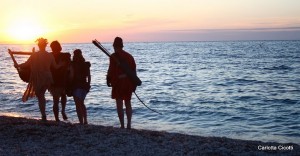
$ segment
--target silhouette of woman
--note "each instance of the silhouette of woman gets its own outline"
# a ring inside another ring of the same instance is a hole
[[[90,64],[89,62],[85,62],[85,60],[80,49],[76,49],[74,52],[73,60],[71,64],[71,71],[72,83],[73,97],[75,102],[77,114],[80,124],[88,124],[86,107],[84,103],[86,96],[90,89],[91,78],[90,73]]]

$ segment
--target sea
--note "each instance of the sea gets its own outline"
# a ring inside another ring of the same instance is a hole
[[[142,80],[142,85],[136,88],[136,92],[140,99],[149,107],[159,113],[151,111],[142,104],[134,94],[132,98],[132,105],[133,109],[132,128],[202,136],[225,137],[237,139],[256,140],[267,142],[292,143],[300,144],[300,41],[220,41],[218,42],[132,42],[124,43],[124,49],[133,55],[136,61],[138,77]],[[111,88],[106,86],[106,76],[109,62],[109,58],[101,51],[91,43],[79,44],[62,44],[63,52],[68,52],[72,54],[75,49],[81,49],[86,60],[91,63],[91,89],[86,98],[85,103],[87,108],[89,124],[120,127],[116,109],[115,102],[111,97]],[[0,115],[5,115],[40,119],[41,116],[36,98],[23,103],[21,99],[27,84],[20,79],[13,65],[13,61],[8,53],[8,49],[15,51],[31,51],[34,46],[38,50],[37,45],[0,44]],[[67,103],[66,112],[69,118],[67,122],[78,123],[77,115],[73,98],[69,97]],[[46,97],[47,101],[46,108],[48,119],[54,120],[52,109],[52,97],[48,91]],[[26,61],[29,56],[15,55],[17,62],[22,63]],[[112,43],[102,43],[108,51],[113,52]]]

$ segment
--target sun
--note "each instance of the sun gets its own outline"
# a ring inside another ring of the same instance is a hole
[[[8,36],[13,40],[19,42],[31,42],[37,38],[43,35],[45,31],[43,29],[37,20],[33,20],[32,18],[28,17],[22,17],[14,19],[12,22],[11,22],[9,27],[7,29]]]

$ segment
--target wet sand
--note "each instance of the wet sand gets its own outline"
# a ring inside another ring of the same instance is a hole
[[[267,143],[259,141],[252,141],[232,139],[221,137],[207,137],[187,135],[176,133],[132,129],[130,130],[111,127],[107,127],[99,125],[83,125],[61,122],[49,121],[45,122],[35,119],[20,118],[14,117],[0,116],[0,155],[138,155],[136,156],[149,155],[199,155],[300,155],[300,146],[292,143],[284,144],[271,142]]]

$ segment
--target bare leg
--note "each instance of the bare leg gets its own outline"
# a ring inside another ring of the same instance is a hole
[[[65,113],[66,103],[67,99],[66,94],[62,94],[64,95],[61,95],[61,99],[62,111],[61,111],[63,119],[65,120],[69,119],[68,118]]]
[[[76,97],[74,97],[75,104],[76,106],[76,110],[77,114],[80,124],[83,124],[83,116],[81,108],[81,101]]]
[[[44,121],[48,120],[46,118],[46,112],[45,107],[46,101],[45,96],[46,88],[42,90],[40,94],[36,95],[38,99],[39,107],[42,117],[43,122]]]
[[[82,101],[82,110],[81,108],[83,117],[84,124],[88,124],[87,119],[87,112],[86,107],[84,103],[84,101]]]
[[[131,101],[129,100],[125,100],[126,113],[127,119],[127,129],[131,129],[131,124],[132,112]]]
[[[53,96],[53,110],[54,116],[56,121],[59,121],[59,97],[55,96]]]
[[[123,101],[120,99],[116,99],[116,105],[119,119],[121,126],[121,128],[124,128],[124,118],[123,105]]]
[[[42,116],[42,120],[46,120],[45,105],[46,102],[45,97],[41,96],[38,96],[38,98],[39,108]]]

